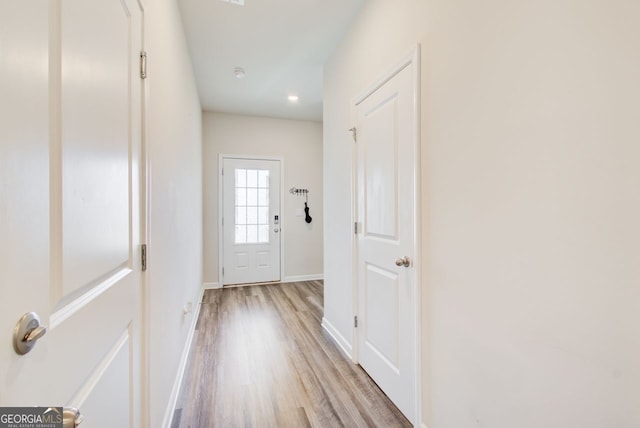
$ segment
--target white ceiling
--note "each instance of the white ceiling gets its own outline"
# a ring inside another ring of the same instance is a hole
[[[357,12],[366,0],[245,0],[244,7],[220,0],[177,0],[181,10],[203,110],[241,114],[322,121],[322,98],[323,64],[346,32]],[[242,80],[234,76],[234,67],[243,67],[247,74]],[[290,103],[287,99],[288,94],[296,94],[301,99],[296,103]]]

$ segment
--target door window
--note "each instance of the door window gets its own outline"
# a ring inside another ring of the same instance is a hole
[[[269,243],[269,170],[253,169],[235,169],[235,244],[246,244]]]

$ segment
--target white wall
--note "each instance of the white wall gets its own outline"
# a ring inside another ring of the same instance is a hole
[[[352,246],[354,217],[351,211],[353,197],[352,192],[353,137],[349,130],[353,125],[351,106],[353,98],[360,95],[408,53],[420,40],[425,31],[426,1],[405,2],[368,1],[355,21],[351,30],[325,66],[324,85],[324,148],[325,218],[331,218],[332,227],[325,230],[325,259],[324,316],[334,334],[344,339],[343,345],[350,353],[353,342],[353,275]]]
[[[369,0],[351,32],[328,63],[325,71],[324,162],[332,166],[325,179],[326,215],[338,219],[327,233],[325,267],[325,316],[346,337],[351,337],[351,291],[343,285],[351,280],[350,251],[343,244],[348,229],[350,160],[339,150],[349,138],[349,101],[415,43],[422,42],[423,236],[423,389],[424,422],[431,428],[484,426],[489,427],[640,427],[640,292],[640,222],[640,143],[640,81],[637,74],[640,69],[640,3],[617,0],[567,0],[535,2],[444,0],[392,2]]]
[[[284,188],[282,192],[283,204],[282,223],[284,239],[284,271],[282,277],[283,281],[323,276],[323,216],[322,151],[322,124],[317,122],[279,119],[218,113],[204,112],[203,118],[204,209],[204,282],[210,284],[218,282],[219,272],[218,230],[219,216],[218,182],[219,172],[219,154],[278,156],[283,158]],[[292,187],[309,189],[309,206],[312,223],[307,224],[302,217],[296,217],[296,209],[304,208],[304,197],[291,195],[288,190]]]
[[[197,308],[202,282],[202,159],[201,110],[178,9],[174,0],[152,0],[146,10],[146,49],[148,53],[147,141],[149,146],[150,178],[150,204],[149,269],[147,275],[146,291],[150,304],[150,312],[148,317],[150,362],[149,372],[150,392],[150,427],[162,427],[169,423],[175,394],[176,377],[180,369],[183,353],[194,318],[194,313],[183,315],[183,306],[190,301]]]

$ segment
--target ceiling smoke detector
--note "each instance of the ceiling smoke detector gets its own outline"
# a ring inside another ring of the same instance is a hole
[[[244,0],[220,0],[227,3],[234,4],[240,6],[244,6]]]
[[[244,69],[241,67],[235,67],[234,70],[234,74],[237,79],[241,79],[245,77],[246,74]]]

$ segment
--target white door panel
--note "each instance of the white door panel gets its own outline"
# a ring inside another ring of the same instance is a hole
[[[130,255],[129,192],[129,87],[130,71],[129,42],[129,15],[121,1],[87,2],[83,0],[64,0],[62,4],[62,61],[61,144],[63,256],[63,295],[67,296],[77,290],[95,286],[126,269]]]
[[[0,13],[0,85],[3,93],[0,105],[0,286],[0,406],[78,406],[86,418],[85,425],[95,427],[140,426],[140,268],[139,264],[140,218],[141,82],[138,75],[138,60],[142,37],[142,11],[137,0],[2,2]],[[27,355],[18,355],[11,346],[13,327],[23,313],[35,311],[49,330]]]
[[[129,40],[130,36],[128,12],[121,1],[88,2],[83,0],[63,0],[62,5],[62,26],[61,111],[62,201],[64,238],[63,243],[63,282],[65,295],[93,283],[125,266],[129,258],[129,125],[129,85],[130,73]]]
[[[357,104],[358,198],[358,222],[362,226],[357,238],[358,290],[358,361],[411,422],[415,417],[416,319],[415,314],[416,278],[414,266],[396,266],[396,259],[407,257],[412,261],[415,256],[414,230],[415,178],[414,156],[415,140],[415,118],[413,72],[412,65],[408,65]]]
[[[364,232],[369,237],[377,237],[388,240],[398,240],[398,230],[397,214],[398,206],[398,176],[397,171],[398,165],[397,114],[398,116],[397,93],[393,93],[391,97],[373,105],[363,113],[363,125],[366,124],[364,128],[360,128],[362,137],[367,137],[366,144],[366,149],[363,154],[364,182],[365,193],[364,198],[366,224]]]
[[[281,226],[280,209],[280,160],[271,160],[223,157],[222,191],[223,195],[223,285],[279,281],[280,277]]]
[[[395,371],[399,371],[399,325],[398,320],[399,300],[398,291],[400,287],[398,274],[385,268],[367,263],[365,267],[365,277],[363,282],[365,298],[365,318],[367,322],[363,324],[364,334],[364,343],[368,350],[373,352],[376,357]]]

